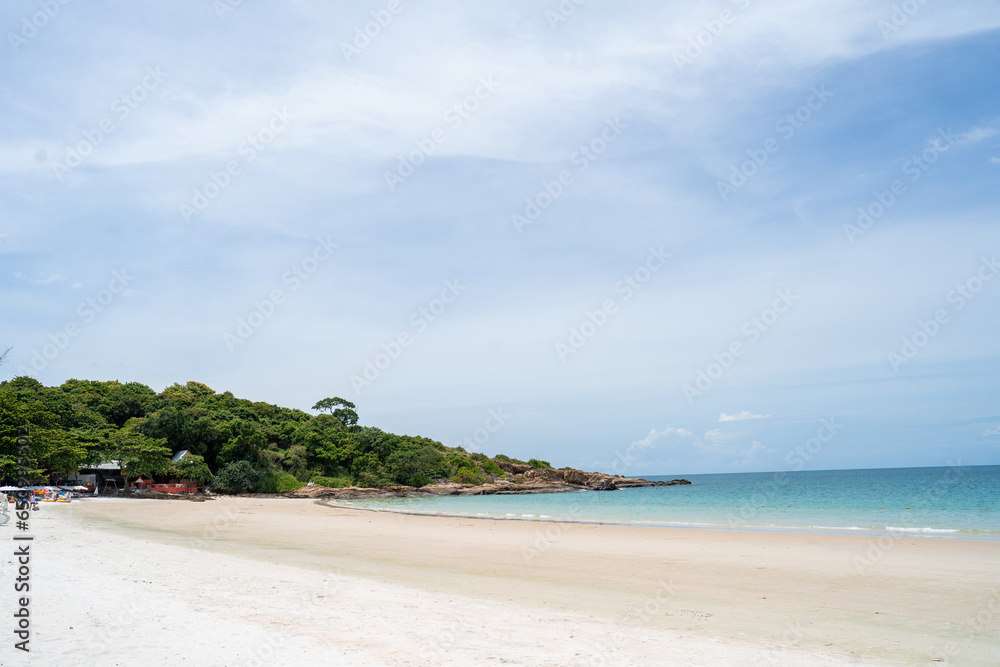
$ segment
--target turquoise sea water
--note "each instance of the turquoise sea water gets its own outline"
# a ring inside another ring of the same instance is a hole
[[[653,480],[682,477],[691,481],[692,485],[627,489],[609,492],[582,492],[527,495],[418,498],[354,501],[352,505],[386,510],[530,520],[555,520],[672,527],[695,527],[836,532],[848,531],[1000,540],[1000,466],[948,467],[689,475],[647,478]]]

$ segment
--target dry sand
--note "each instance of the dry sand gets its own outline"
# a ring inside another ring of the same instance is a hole
[[[33,516],[32,654],[13,651],[9,628],[0,650],[1,665],[335,665],[957,665],[1000,665],[1000,542],[910,538],[883,538],[779,533],[636,528],[412,516],[330,508],[308,500],[227,498],[203,502],[96,499],[65,505],[48,504]],[[12,558],[0,558],[0,611],[13,627]],[[0,539],[11,546],[12,527],[0,528]]]

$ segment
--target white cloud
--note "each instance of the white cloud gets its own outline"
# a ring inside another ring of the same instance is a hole
[[[651,430],[647,436],[641,440],[632,443],[629,448],[629,453],[637,450],[650,448],[655,446],[658,441],[673,436],[688,438],[694,436],[691,432],[681,428],[668,427],[659,432],[655,428]]]
[[[745,410],[738,413],[731,415],[725,413],[721,413],[718,422],[726,422],[752,420],[769,418],[770,415],[753,414],[751,411]]]
[[[768,454],[772,454],[777,450],[764,446],[760,441],[753,441],[751,446],[746,450],[740,452],[740,459],[738,464],[744,466],[757,463],[760,458]]]
[[[772,458],[779,450],[768,446],[757,440],[750,441],[731,429],[712,429],[702,434],[696,434],[684,428],[668,427],[661,430],[651,429],[645,437],[632,443],[622,454],[617,454],[614,463],[594,461],[595,469],[609,470],[629,476],[639,476],[652,472],[656,474],[668,474],[669,469],[686,471],[735,469],[742,470],[765,470],[774,464]]]
[[[1000,131],[992,127],[977,127],[961,135],[958,143],[961,145],[969,145],[974,144],[997,135]]]
[[[752,457],[762,453],[773,453],[777,450],[764,446],[760,441],[753,441],[751,447],[747,450],[740,453],[746,458]]]
[[[653,429],[642,439],[631,443],[623,455],[619,454],[615,460],[609,464],[602,462],[595,462],[595,467],[599,469],[608,469],[620,474],[629,475],[631,471],[642,467],[643,463],[640,459],[640,452],[644,450],[652,450],[683,441],[686,449],[693,451],[699,450],[702,446],[700,440],[691,432],[683,428],[667,427],[660,431]],[[624,465],[624,469],[620,468]]]
[[[982,435],[987,436],[1000,435],[1000,424],[997,427],[990,429],[985,430]]]
[[[714,429],[704,433],[705,440],[714,444],[721,443],[739,436],[738,434],[724,431],[720,429]]]
[[[16,272],[14,275],[17,279],[34,284],[48,284],[65,279],[65,277],[61,274],[51,273],[47,278],[39,279],[32,278],[21,272]]]
[[[740,434],[713,428],[700,436],[684,428],[668,427],[661,430],[651,429],[644,439],[635,441],[611,465],[612,470],[624,464],[625,473],[642,471],[652,466],[665,467],[667,463],[684,462],[688,465],[699,465],[695,462],[711,462],[709,466],[719,469],[728,464],[744,466],[756,463],[755,458],[775,451],[755,441],[749,448],[740,441]],[[597,468],[607,468],[608,463],[603,463]]]
[[[1000,164],[1000,157],[991,157],[990,160],[991,163],[996,164]]]
[[[604,21],[588,50],[559,40],[546,28],[536,31],[506,26],[517,39],[499,39],[494,27],[485,32],[480,9],[455,12],[443,27],[441,13],[428,8],[406,15],[392,40],[382,40],[355,63],[344,63],[336,43],[319,28],[301,35],[302,48],[332,49],[337,58],[316,60],[308,70],[278,59],[269,73],[279,81],[257,87],[236,83],[221,89],[172,74],[120,131],[130,138],[101,147],[86,164],[117,167],[198,158],[227,161],[248,132],[257,132],[275,107],[286,107],[296,116],[288,132],[267,153],[305,150],[351,163],[392,161],[413,148],[412,143],[443,123],[441,115],[475,89],[481,76],[497,76],[500,86],[468,123],[451,133],[435,155],[468,155],[507,160],[562,160],[568,137],[586,137],[605,115],[620,112],[624,92],[671,106],[713,92],[709,84],[692,82],[691,71],[746,67],[797,68],[864,56],[890,47],[874,29],[883,12],[864,1],[823,0],[806,5],[786,0],[739,11],[736,25],[681,72],[674,63],[717,11],[689,4],[650,5],[654,17],[646,21],[629,12],[617,12]],[[951,7],[940,18],[929,9],[893,39],[892,49],[907,41],[942,40],[985,29],[1000,22],[996,12],[978,12],[974,18]],[[41,141],[36,138],[0,146],[0,169],[47,173],[51,166],[37,159],[39,142],[47,144],[51,155],[64,155],[68,135]],[[728,104],[690,114],[694,126],[710,119],[706,132],[729,113]],[[431,46],[424,41],[429,30],[449,37]],[[969,138],[995,129],[983,128],[964,135]],[[335,18],[350,25],[354,20],[350,14]],[[582,100],[592,113],[578,114]],[[689,136],[688,125],[677,134]]]

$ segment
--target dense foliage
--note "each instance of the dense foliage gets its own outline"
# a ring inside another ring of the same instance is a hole
[[[16,478],[15,447],[18,426],[31,426],[31,474],[36,481],[49,481],[103,461],[122,461],[123,473],[131,478],[167,474],[229,492],[287,492],[310,481],[327,486],[381,486],[397,484],[419,486],[440,480],[478,483],[506,475],[498,463],[525,463],[502,455],[492,458],[417,436],[395,435],[370,426],[360,426],[354,404],[338,397],[322,399],[312,409],[326,412],[315,416],[303,411],[235,398],[230,392],[219,394],[201,383],[175,384],[158,393],[143,384],[70,380],[58,387],[46,387],[32,378],[20,377],[0,384],[0,478]],[[191,453],[171,465],[170,454],[186,449]],[[527,464],[537,468],[550,466],[547,462],[531,459]]]

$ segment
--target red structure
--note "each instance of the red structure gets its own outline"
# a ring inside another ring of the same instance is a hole
[[[158,491],[168,493],[197,493],[198,489],[196,485],[186,484],[154,484],[149,488],[154,491]]]
[[[147,490],[168,493],[197,493],[199,488],[195,485],[190,483],[160,484],[138,478],[132,485],[132,490]]]

